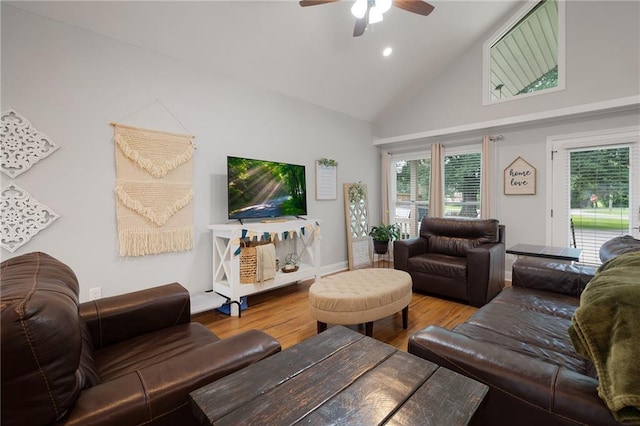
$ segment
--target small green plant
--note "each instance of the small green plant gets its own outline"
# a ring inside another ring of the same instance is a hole
[[[399,238],[400,234],[400,231],[396,224],[387,225],[381,224],[382,225],[372,227],[369,234],[374,241],[381,241],[385,242],[394,240]]]
[[[319,165],[323,167],[336,167],[338,166],[338,162],[336,160],[325,158],[323,157],[318,160]]]

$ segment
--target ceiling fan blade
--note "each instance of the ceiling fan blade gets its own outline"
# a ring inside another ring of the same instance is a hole
[[[363,35],[364,32],[368,23],[368,19],[369,11],[367,8],[367,13],[365,13],[364,17],[359,19],[356,19],[356,21],[353,34],[354,37],[358,37],[362,35]]]
[[[325,4],[330,3],[338,1],[339,0],[303,0],[299,1],[300,6],[304,7]]]
[[[409,12],[410,12],[425,16],[429,15],[434,9],[434,6],[422,0],[393,0],[393,4],[398,7]]]

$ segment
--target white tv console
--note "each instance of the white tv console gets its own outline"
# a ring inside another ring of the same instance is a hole
[[[231,316],[239,316],[240,297],[267,291],[314,277],[316,282],[320,280],[320,221],[313,219],[305,220],[291,220],[229,224],[214,224],[206,227],[212,231],[213,252],[212,256],[213,274],[213,291],[228,298],[231,303]],[[240,240],[243,236],[250,237],[257,236],[259,240],[265,233],[269,234],[276,247],[276,253],[280,263],[280,269],[284,265],[286,255],[290,253],[296,253],[300,260],[299,269],[294,272],[285,273],[279,270],[274,279],[250,284],[241,284],[239,275],[240,267]]]

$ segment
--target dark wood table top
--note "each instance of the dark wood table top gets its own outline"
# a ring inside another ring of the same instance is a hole
[[[546,246],[542,245],[520,244],[516,244],[506,250],[506,253],[526,256],[548,258],[557,260],[578,261],[583,249]]]
[[[321,425],[331,424],[392,425],[463,425],[468,423],[484,399],[488,390],[487,386],[408,353],[341,326],[335,326],[290,348],[214,382],[190,394],[194,412],[202,424],[221,425],[289,425],[297,423]]]

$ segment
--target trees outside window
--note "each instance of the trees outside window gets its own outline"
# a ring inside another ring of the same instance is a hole
[[[629,204],[629,147],[617,147],[615,148],[588,150],[572,152],[570,157],[571,175],[571,209],[607,207],[611,208],[626,208]]]
[[[400,238],[403,239],[413,237],[418,235],[420,222],[424,216],[428,215],[429,197],[429,191],[431,168],[430,158],[419,156],[419,158],[398,159],[392,162],[395,170],[395,207],[395,222],[398,226],[400,230]]]
[[[481,185],[481,153],[462,153],[456,154],[446,155],[444,159],[444,180],[445,216],[453,216],[475,218],[480,217],[481,201],[480,187]]]

